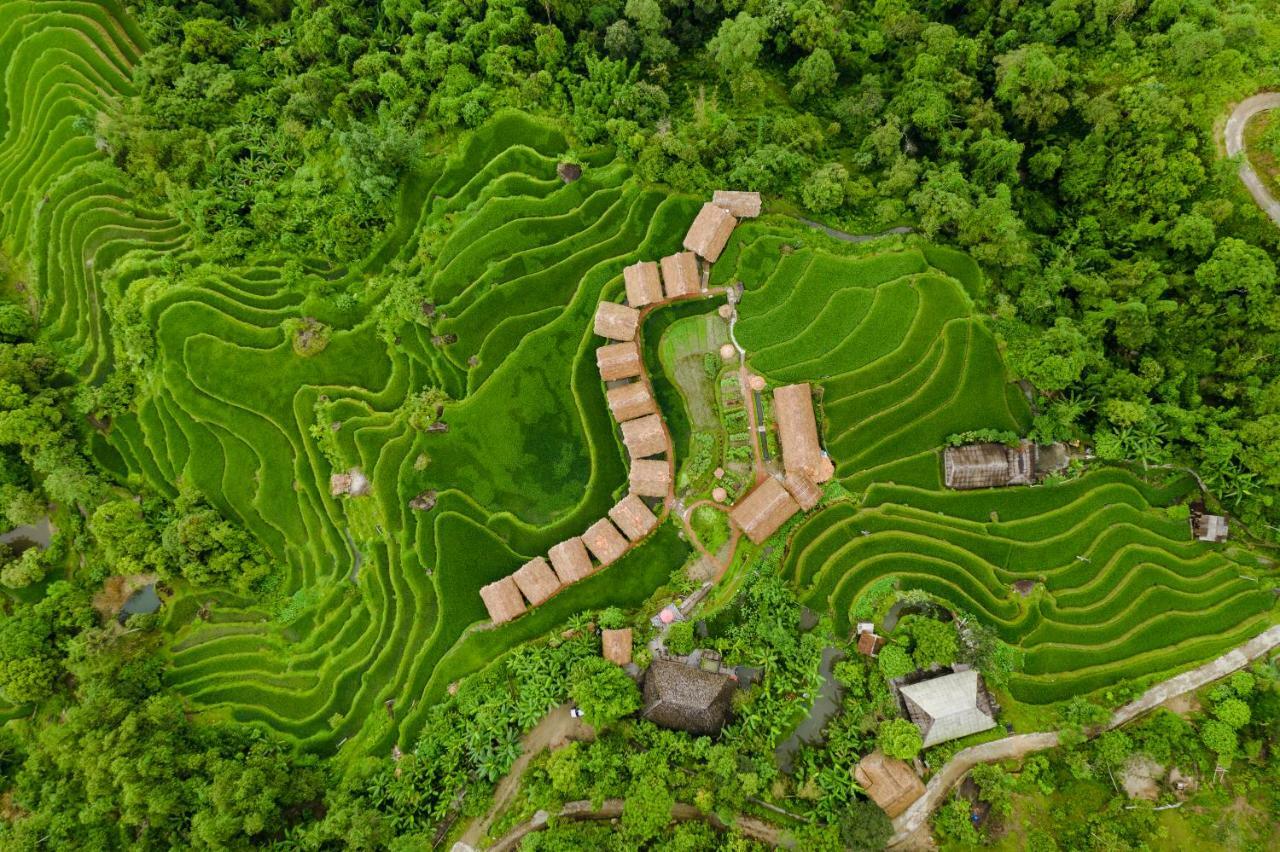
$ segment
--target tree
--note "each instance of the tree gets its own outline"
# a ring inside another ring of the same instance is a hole
[[[830,163],[820,168],[812,174],[802,187],[801,196],[806,207],[815,213],[825,213],[839,208],[844,202],[845,185],[849,176],[844,166],[838,163]]]
[[[1063,92],[1072,79],[1066,53],[1044,44],[1031,43],[996,58],[996,98],[1010,105],[1012,113],[1034,130],[1043,131],[1053,126],[1071,104]]]
[[[832,56],[826,49],[819,47],[791,68],[790,77],[794,81],[791,91],[793,99],[802,102],[818,95],[831,93],[838,78],[838,73]]]
[[[598,731],[622,718],[638,711],[641,705],[640,692],[634,681],[621,667],[599,657],[591,657],[578,662],[570,673],[569,694],[582,711],[584,720]]]
[[[694,631],[692,622],[684,621],[676,621],[668,627],[665,640],[666,646],[674,653],[680,655],[687,655],[693,651],[695,643]]]
[[[932,665],[950,665],[956,661],[958,653],[958,644],[955,625],[924,616],[910,615],[901,619],[897,629],[903,631],[909,639],[912,646],[912,657],[916,668],[927,668]]]
[[[899,759],[908,760],[914,758],[922,748],[922,738],[919,730],[915,724],[905,719],[895,718],[882,722],[877,733],[877,745],[885,754]]]
[[[961,798],[953,798],[939,809],[934,818],[934,829],[945,839],[954,842],[964,848],[972,848],[978,845],[978,835],[971,819],[971,809],[968,801]]]
[[[621,820],[624,833],[628,839],[638,845],[655,838],[670,821],[675,800],[664,778],[655,772],[648,772],[636,776],[628,786]]]
[[[895,644],[889,644],[880,651],[877,658],[878,665],[882,673],[887,680],[892,680],[910,673],[916,669],[907,650]]]
[[[717,32],[707,45],[707,49],[724,79],[728,81],[735,97],[743,97],[758,87],[758,75],[755,64],[760,54],[767,31],[764,21],[746,11],[740,11],[736,18],[723,20]]]
[[[1215,705],[1213,709],[1213,715],[1233,729],[1239,730],[1249,723],[1251,716],[1250,706],[1239,698],[1228,698]]]
[[[848,804],[841,812],[839,818],[839,827],[840,839],[846,849],[855,852],[880,852],[893,832],[892,822],[878,806],[871,802],[860,799]]]
[[[1238,744],[1236,732],[1228,723],[1215,719],[1211,719],[1204,722],[1201,727],[1201,739],[1205,746],[1218,755],[1219,761],[1225,765],[1230,763],[1231,759],[1236,753]]]

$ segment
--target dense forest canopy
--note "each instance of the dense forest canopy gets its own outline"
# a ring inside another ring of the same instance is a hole
[[[701,196],[724,186],[761,191],[771,211],[806,216],[857,234],[906,227],[972,254],[990,282],[979,298],[1010,369],[1036,399],[1033,439],[1085,441],[1102,459],[1192,468],[1253,537],[1272,538],[1280,520],[1280,306],[1275,255],[1280,233],[1247,196],[1218,146],[1218,123],[1233,100],[1280,83],[1280,12],[1273,1],[1091,0],[948,2],[801,0],[549,0],[142,2],[129,8],[147,45],[133,71],[134,92],[77,119],[142,204],[169,213],[189,229],[191,249],[159,260],[155,291],[244,261],[278,261],[290,286],[331,305],[333,316],[388,316],[380,337],[395,347],[395,324],[420,309],[438,233],[421,234],[417,264],[372,283],[350,274],[394,225],[404,186],[498,112],[511,106],[562,123],[580,159],[610,147],[647,183]],[[107,578],[134,575],[267,597],[281,580],[275,553],[184,482],[167,498],[111,479],[86,451],[92,430],[130,409],[137,390],[161,372],[139,289],[104,296],[115,344],[109,379],[82,383],[70,353],[43,337],[22,296],[0,308],[0,498],[6,527],[34,523],[59,503],[65,524],[51,547],[4,559],[0,582],[9,592],[0,626],[0,694],[31,719],[0,728],[0,844],[10,848],[420,848],[430,845],[472,781],[493,782],[513,764],[520,737],[550,705],[576,697],[604,727],[637,706],[633,685],[620,677],[608,702],[583,685],[606,670],[578,629],[619,613],[583,615],[547,643],[515,650],[422,714],[422,740],[403,761],[304,754],[263,728],[216,718],[196,718],[166,681],[163,631],[152,615],[117,624],[94,608]],[[755,712],[716,746],[642,729],[564,752],[532,772],[532,795],[555,801],[605,792],[635,800],[621,841],[589,826],[540,836],[541,847],[660,843],[674,795],[727,815],[777,780],[769,739],[787,724],[797,696],[817,689],[818,637],[799,631],[800,605],[775,574],[776,552],[735,604],[747,613],[720,638],[772,664]],[[876,743],[849,718],[796,771],[812,795],[799,836],[815,849],[881,843],[889,830],[880,812],[858,806],[846,763]],[[1133,734],[1193,763],[1244,753],[1262,761],[1280,711],[1269,680],[1215,698],[1218,718],[1199,732],[1169,713]],[[838,669],[852,707],[894,707],[886,679],[902,668],[961,659],[952,626],[910,619],[881,664]],[[1117,848],[1152,836],[1155,819],[1145,813],[1053,818],[1079,848]],[[424,388],[404,405],[412,426],[423,430],[450,399],[440,388]],[[1112,738],[1070,766],[1077,782],[1117,766]],[[910,733],[886,727],[879,745],[906,757],[920,750]],[[702,824],[674,830],[686,848],[711,848],[719,838]],[[312,320],[318,340],[300,345],[305,323],[291,330],[300,357],[325,348],[331,328]],[[971,843],[966,811],[952,808],[943,835]],[[1007,674],[1006,647],[990,639],[981,662]],[[20,258],[0,258],[5,285],[25,277]]]

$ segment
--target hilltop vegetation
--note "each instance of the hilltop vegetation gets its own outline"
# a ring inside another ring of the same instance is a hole
[[[1255,538],[1272,538],[1280,473],[1280,307],[1273,254],[1280,240],[1216,156],[1211,124],[1230,100],[1278,80],[1275,4],[1057,2],[1050,4],[748,2],[370,2],[0,0],[0,504],[6,528],[53,520],[50,546],[0,552],[1,841],[11,848],[414,848],[434,844],[478,811],[518,754],[520,737],[602,667],[592,623],[645,625],[656,605],[691,589],[681,569],[692,550],[672,521],[617,563],[498,629],[486,629],[478,589],[600,517],[626,488],[627,469],[592,358],[591,313],[622,293],[621,268],[673,252],[707,191],[727,185],[763,191],[771,216],[737,229],[712,284],[745,283],[736,335],[770,380],[818,383],[826,443],[838,468],[827,506],[747,558],[707,642],[765,674],[717,746],[625,720],[598,742],[536,767],[523,806],[605,793],[635,799],[618,836],[566,829],[533,841],[714,848],[726,840],[705,825],[667,826],[674,796],[724,816],[783,803],[801,847],[832,850],[888,831],[881,814],[856,800],[847,764],[875,745],[871,722],[893,704],[882,672],[843,672],[854,683],[828,749],[807,749],[791,779],[773,761],[817,675],[823,641],[847,650],[847,628],[897,590],[981,624],[992,678],[1022,710],[1064,719],[1084,693],[1112,704],[1142,681],[1222,652],[1275,620],[1269,563],[1244,544],[1225,551],[1190,542],[1177,508],[1192,486],[1180,473],[1138,476],[1140,464],[1190,465]],[[937,451],[950,436],[984,430],[1091,443],[1103,459],[1137,462],[1030,493],[942,494]],[[796,214],[862,233],[909,225],[920,235],[850,247],[795,221]],[[165,601],[160,613],[116,620],[122,590],[157,581]],[[681,452],[693,441],[677,389],[659,385]],[[1238,728],[1263,744],[1266,721],[1239,720],[1208,749],[1229,761]],[[652,319],[645,357],[657,363],[661,332],[700,307],[689,304]],[[367,477],[367,495],[332,494],[331,474]],[[1243,747],[1263,778],[1271,746]],[[802,602],[830,619],[801,632]],[[581,179],[562,182],[559,164],[581,165]]]

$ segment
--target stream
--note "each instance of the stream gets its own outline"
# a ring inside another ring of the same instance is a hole
[[[822,742],[822,730],[840,709],[843,690],[832,674],[834,664],[844,657],[840,648],[829,646],[823,649],[819,671],[823,679],[818,693],[808,713],[788,739],[775,750],[775,762],[783,773],[791,773],[795,755],[804,744],[812,745]]]

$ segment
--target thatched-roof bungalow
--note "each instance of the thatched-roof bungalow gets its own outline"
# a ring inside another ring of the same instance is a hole
[[[480,594],[492,621],[496,625],[512,620],[525,612],[526,607],[518,587],[512,577],[508,576],[480,588]]]
[[[602,380],[608,382],[640,376],[643,364],[638,342],[631,341],[605,345],[596,350],[597,364]]]
[[[548,554],[551,564],[561,583],[567,585],[584,579],[594,573],[590,557],[581,538],[574,536],[551,547]]]
[[[630,306],[636,308],[662,301],[663,295],[658,263],[653,261],[641,261],[624,268],[623,273],[627,302]]]
[[[620,629],[602,629],[602,653],[604,658],[620,666],[626,666],[632,662],[632,631],[629,627]]]
[[[718,259],[734,229],[737,220],[725,209],[708,201],[701,208],[684,239],[683,246],[708,261],[713,263]]]
[[[690,251],[684,251],[662,258],[660,262],[662,282],[667,298],[675,298],[696,293],[702,289],[696,255]]]
[[[888,757],[882,751],[876,750],[864,757],[856,766],[854,772],[855,780],[875,803],[892,819],[901,814],[925,792],[925,786],[910,766],[903,761]]]
[[[629,494],[607,512],[609,517],[620,530],[633,542],[643,539],[657,527],[658,518],[637,494]]]
[[[586,547],[602,566],[607,566],[615,561],[625,554],[629,546],[627,540],[607,518],[602,518],[593,524],[584,532],[582,539]]]
[[[1220,543],[1228,539],[1228,525],[1227,518],[1219,515],[1199,513],[1192,515],[1191,521],[1193,532],[1196,538],[1201,541]]]
[[[1023,440],[1016,449],[999,443],[979,443],[946,448],[944,452],[944,482],[947,487],[960,490],[1030,484],[1035,481],[1036,455],[1036,446],[1031,442]]]
[[[807,382],[779,387],[774,391],[774,413],[777,424],[784,468],[788,473],[800,471],[816,483],[824,482],[830,476],[830,466],[825,464],[819,440],[811,387]]]
[[[700,735],[715,735],[722,728],[731,710],[731,698],[737,683],[727,674],[707,671],[673,660],[655,659],[646,673],[643,692],[644,702],[643,717],[661,726]]]
[[[937,744],[987,730],[995,727],[994,707],[977,671],[971,669],[949,674],[901,687],[899,693],[909,717],[920,729],[923,739],[923,746],[927,748]]]
[[[758,192],[717,190],[713,194],[712,203],[723,208],[739,219],[746,218],[754,218],[760,215],[762,204],[761,196]]]
[[[559,590],[562,584],[544,557],[540,556],[526,563],[513,574],[512,578],[527,601],[534,606],[542,604]]]
[[[634,308],[611,302],[601,302],[598,306],[594,321],[594,330],[597,335],[619,341],[630,341],[634,339],[639,323],[639,312]]]
[[[620,423],[649,415],[656,415],[659,410],[646,382],[638,381],[609,388],[606,392],[606,400],[614,419]]]
[[[733,507],[730,513],[731,518],[754,543],[759,544],[764,541],[800,510],[800,506],[780,481],[771,477],[758,485],[744,498]]]
[[[663,453],[667,449],[666,435],[661,417],[657,414],[650,414],[639,418],[620,423],[623,442],[627,448],[632,459],[639,459]]]
[[[629,483],[631,491],[643,497],[666,497],[671,487],[672,477],[669,463],[664,460],[639,459],[632,462],[629,474]]]
[[[788,471],[785,477],[784,485],[803,510],[808,511],[816,506],[822,496],[822,491],[806,473],[798,471]]]

